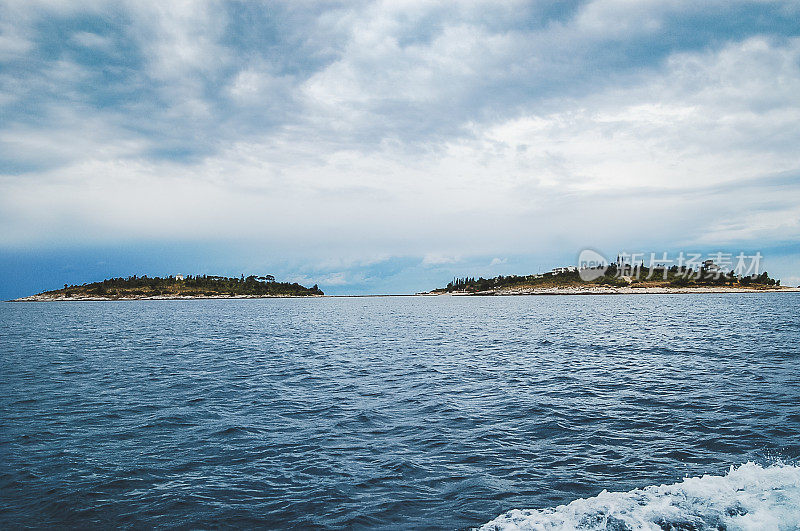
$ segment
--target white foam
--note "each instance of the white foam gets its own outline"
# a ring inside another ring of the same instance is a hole
[[[766,467],[750,462],[737,467],[732,467],[726,475],[687,478],[677,484],[645,487],[627,492],[602,492],[595,497],[576,500],[566,505],[540,510],[513,510],[483,525],[480,530],[521,530],[611,529],[615,530],[636,529],[652,530],[671,529],[785,530],[800,529],[800,467],[780,463]]]

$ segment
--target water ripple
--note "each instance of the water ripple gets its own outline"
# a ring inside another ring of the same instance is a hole
[[[394,298],[0,304],[0,527],[74,527],[469,528],[516,507],[555,507],[576,500],[591,505],[603,489],[622,493],[710,473],[722,478],[731,465],[800,458],[800,375],[797,371],[800,298],[797,294],[735,295],[696,296]],[[745,516],[749,500],[733,499],[713,516],[719,523]],[[496,525],[567,515],[543,508],[495,520]],[[614,524],[615,515],[595,511],[593,518]],[[611,498],[629,504],[628,494]]]

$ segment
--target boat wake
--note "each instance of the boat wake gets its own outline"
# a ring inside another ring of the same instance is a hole
[[[692,477],[671,485],[651,486],[626,492],[603,492],[592,498],[578,499],[566,505],[540,510],[512,510],[483,525],[481,531],[497,530],[609,529],[614,530],[683,530],[722,529],[727,530],[800,529],[800,467],[781,463],[765,467],[750,462],[732,468],[723,476]]]

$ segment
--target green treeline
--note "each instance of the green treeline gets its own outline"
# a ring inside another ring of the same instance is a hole
[[[112,278],[99,282],[79,285],[65,285],[63,289],[46,292],[55,295],[62,294],[67,297],[90,296],[115,298],[124,297],[174,296],[309,296],[325,294],[315,285],[308,289],[298,283],[276,282],[272,275],[231,277],[200,275],[189,275],[184,278],[135,276]]]
[[[655,286],[684,287],[698,287],[721,286],[764,288],[780,286],[780,280],[771,279],[767,272],[749,276],[736,276],[733,271],[727,272],[701,267],[696,270],[686,267],[672,266],[668,268],[662,266],[648,267],[641,265],[632,266],[625,265],[618,268],[616,264],[611,264],[599,278],[586,282],[581,279],[578,271],[551,272],[545,274],[521,276],[514,275],[489,278],[473,277],[455,278],[444,287],[433,291],[438,292],[476,292],[517,287],[564,287],[584,285],[592,285],[644,287]]]

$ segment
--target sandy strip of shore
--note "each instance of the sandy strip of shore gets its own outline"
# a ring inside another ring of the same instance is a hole
[[[119,301],[142,300],[185,300],[234,299],[250,299],[273,298],[306,298],[323,297],[319,295],[243,295],[231,296],[227,295],[205,296],[148,296],[126,297],[86,297],[76,296],[70,297],[46,295],[39,294],[16,299],[10,302],[59,302],[64,301],[68,302],[87,301]]]
[[[598,286],[596,287],[561,287],[539,288],[514,288],[482,291],[473,293],[463,292],[444,293],[439,295],[461,296],[484,295],[597,295],[622,294],[683,294],[706,293],[775,293],[800,292],[800,287],[786,287],[762,289],[748,288],[720,287],[676,288],[668,287],[620,287]]]
[[[456,292],[444,293],[424,292],[415,294],[415,296],[479,296],[496,295],[500,296],[517,295],[599,295],[622,294],[682,294],[705,293],[779,293],[800,292],[800,287],[786,287],[762,289],[746,288],[718,287],[680,288],[664,287],[624,287],[594,286],[588,287],[516,288],[484,291],[478,292]],[[13,300],[12,302],[113,301],[144,300],[194,300],[284,298],[326,298],[342,296],[316,295],[251,295],[229,296],[224,295],[210,296],[149,296],[107,298],[109,297],[83,297],[77,296],[69,297],[38,294]],[[387,296],[379,293],[372,296]]]

